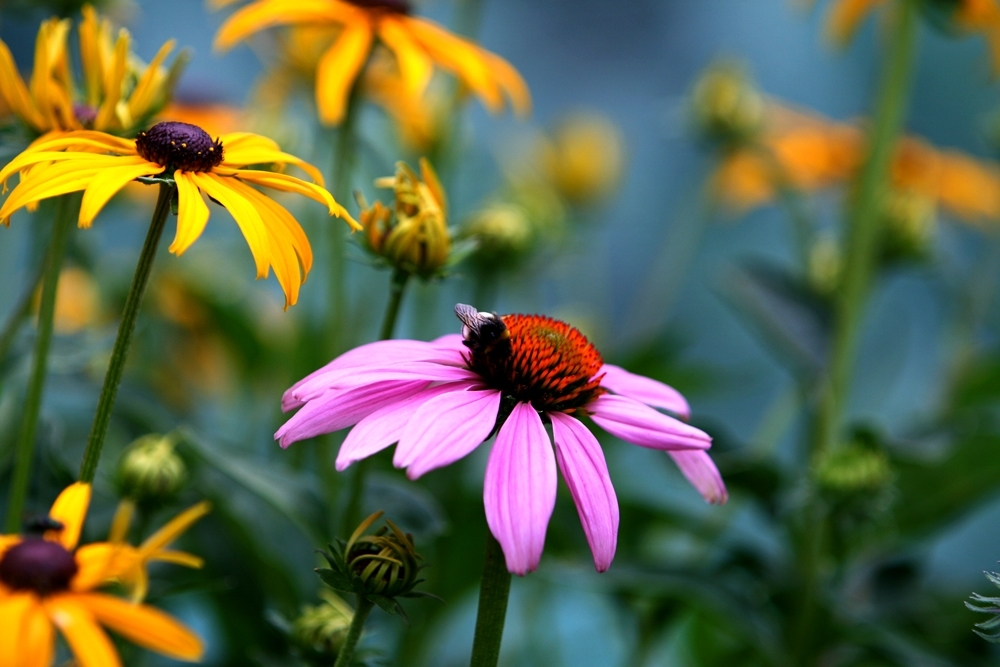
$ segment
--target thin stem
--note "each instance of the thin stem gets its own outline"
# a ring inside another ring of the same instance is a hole
[[[158,200],[136,268],[125,306],[97,407],[91,432],[83,458],[79,475],[80,481],[91,482],[94,478],[109,425],[112,411],[122,377],[137,319],[156,253],[175,191],[175,186],[161,183]]]
[[[507,569],[502,547],[487,529],[486,552],[481,583],[476,625],[470,667],[496,667],[498,662],[508,602],[511,576]]]
[[[371,601],[364,597],[359,595],[357,604],[349,631],[339,652],[334,667],[348,667],[355,651],[355,648],[362,633],[363,627],[366,620],[374,605]]]
[[[770,172],[770,177],[780,201],[788,215],[797,256],[803,271],[808,270],[809,253],[812,245],[814,224],[811,216],[805,204],[801,191],[795,186],[787,169],[777,158],[773,151],[762,145],[755,145],[754,149],[764,160]]]
[[[366,479],[371,467],[371,458],[364,458],[356,464],[354,473],[349,482],[348,499],[343,518],[343,532],[350,533],[361,520],[361,508]],[[410,277],[409,273],[400,269],[395,269],[390,284],[390,293],[383,319],[379,340],[388,340],[392,338],[406,287]]]
[[[27,287],[17,301],[0,333],[0,362],[5,358],[21,327],[31,313],[33,300],[41,285],[47,268],[47,263],[42,261]]]
[[[917,24],[915,3],[909,0],[899,4],[887,62],[876,107],[868,159],[860,175],[854,206],[849,219],[844,268],[835,309],[835,325],[829,365],[828,384],[824,389],[817,425],[816,453],[824,451],[834,444],[853,368],[860,326],[872,276],[875,268],[881,224],[880,211],[888,181],[889,166],[902,128],[906,108],[914,58]]]
[[[38,330],[34,353],[32,371],[27,389],[22,422],[16,446],[16,455],[5,524],[7,533],[18,532],[29,483],[38,420],[46,376],[48,358],[53,332],[57,288],[70,229],[79,212],[80,196],[73,194],[59,197],[48,251],[44,260],[44,271],[38,319]],[[30,313],[30,296],[28,303]]]

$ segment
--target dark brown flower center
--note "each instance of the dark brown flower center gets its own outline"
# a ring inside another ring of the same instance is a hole
[[[136,139],[136,149],[139,155],[145,159],[165,167],[168,173],[178,170],[189,172],[206,172],[219,165],[224,157],[224,150],[220,139],[213,140],[208,133],[199,127],[188,123],[168,121],[159,123],[148,130],[140,132]]]
[[[389,12],[403,14],[410,14],[410,3],[406,0],[346,0],[351,4],[368,9],[380,9]]]
[[[59,543],[36,538],[29,538],[7,550],[0,561],[0,582],[13,590],[31,590],[43,595],[68,589],[73,576],[77,573],[78,567],[72,554]]]
[[[499,317],[506,329],[506,333],[498,335],[491,331],[488,322],[479,335],[489,332],[491,343],[470,345],[469,367],[482,376],[488,385],[519,401],[530,402],[537,410],[558,411],[572,411],[583,407],[604,392],[600,385],[600,378],[595,378],[603,364],[601,354],[577,329],[565,323],[545,316],[512,314]]]

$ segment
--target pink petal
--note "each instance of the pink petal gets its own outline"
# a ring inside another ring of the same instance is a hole
[[[282,403],[283,411],[288,411],[305,403],[308,399],[297,398],[298,391],[305,385],[310,384],[331,373],[352,368],[356,369],[370,367],[387,368],[398,362],[409,361],[434,361],[451,365],[465,365],[460,351],[446,345],[409,340],[387,340],[366,344],[353,349],[341,355],[296,383],[284,393]],[[320,383],[323,389],[332,388],[331,384]]]
[[[728,492],[717,468],[708,454],[702,451],[672,451],[668,453],[673,459],[688,480],[710,504],[724,504],[728,499]]]
[[[593,434],[578,420],[564,413],[554,412],[548,414],[551,420],[558,464],[576,505],[581,522],[593,555],[595,566],[598,572],[606,572],[613,560],[616,549],[619,520],[619,508],[602,449]]]
[[[367,457],[391,445],[399,440],[406,425],[419,407],[430,399],[447,392],[463,391],[474,385],[470,383],[452,383],[427,388],[407,398],[377,410],[363,419],[350,431],[340,449],[336,462],[337,471],[342,471],[354,462]]]
[[[468,354],[469,350],[464,344],[463,337],[459,334],[447,334],[429,342],[435,347],[462,353],[463,355]]]
[[[293,416],[276,432],[275,437],[283,448],[287,448],[292,443],[321,434],[334,432],[352,425],[382,407],[409,397],[427,387],[430,382],[424,381],[389,381],[374,383],[356,388],[331,390],[307,404]]]
[[[502,393],[495,390],[469,389],[465,391],[452,391],[430,399],[419,407],[408,422],[399,440],[393,461],[396,467],[406,467],[409,479],[415,479],[432,470],[449,464],[465,456],[481,444],[489,436],[495,425]]]
[[[295,399],[307,402],[311,401],[332,389],[347,389],[380,382],[401,381],[450,382],[464,380],[477,380],[480,376],[467,368],[441,364],[434,361],[399,361],[375,367],[371,366],[339,369],[328,372],[303,384],[292,394]]]
[[[678,420],[663,414],[633,399],[614,395],[602,395],[587,405],[586,410],[592,413],[592,419],[606,431],[628,442],[641,446],[664,450],[689,449],[709,449],[712,439],[702,431]]]
[[[540,418],[534,408],[528,403],[518,403],[500,430],[490,454],[485,475],[484,492],[485,511],[489,528],[502,547],[509,571],[522,576],[537,568],[542,554],[547,526],[554,508],[557,488],[556,465],[549,439]]]
[[[616,394],[630,398],[650,406],[664,409],[679,415],[687,420],[690,416],[690,408],[685,398],[675,389],[665,384],[644,376],[634,374],[620,367],[608,364],[604,364],[597,375],[605,374],[601,381],[601,386]]]

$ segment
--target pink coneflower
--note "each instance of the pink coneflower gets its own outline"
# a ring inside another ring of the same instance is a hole
[[[609,568],[616,550],[619,510],[602,449],[590,430],[576,417],[586,415],[611,434],[636,445],[667,451],[685,476],[710,503],[725,503],[728,494],[717,468],[705,452],[712,442],[706,433],[654,409],[659,407],[687,419],[690,410],[684,398],[669,386],[603,362],[598,350],[575,328],[546,316],[484,314],[460,303],[454,310],[464,325],[462,335],[448,335],[428,343],[409,340],[379,341],[351,350],[292,386],[283,396],[284,411],[302,407],[275,435],[281,446],[353,425],[335,460],[338,471],[397,442],[393,463],[413,479],[464,457],[489,438],[499,424],[487,465],[484,488],[485,511],[489,528],[503,548],[508,569],[521,576],[537,568],[556,497],[558,465],[574,499],[598,572]],[[551,424],[555,449],[546,431],[543,419]]]

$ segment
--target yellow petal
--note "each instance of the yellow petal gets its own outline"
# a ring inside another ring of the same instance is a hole
[[[120,659],[111,641],[95,620],[91,612],[79,602],[84,594],[61,594],[51,596],[45,599],[43,604],[49,617],[66,639],[79,667],[121,667]]]
[[[422,96],[433,74],[433,61],[423,48],[415,41],[406,29],[405,24],[391,16],[385,16],[378,24],[379,37],[395,54],[401,78],[403,82],[406,95],[412,98],[418,98]]]
[[[70,551],[76,548],[90,501],[91,495],[91,485],[84,482],[75,482],[62,491],[53,504],[49,512],[49,516],[63,525],[62,531],[49,531],[45,537],[50,540],[57,541]]]
[[[204,563],[204,559],[189,553],[178,551],[167,550],[158,552],[153,560],[182,566],[194,569],[199,569],[203,567]]]
[[[27,87],[20,75],[10,51],[6,44],[0,39],[0,92],[15,115],[38,131],[49,129],[42,115],[35,106]]]
[[[27,609],[22,621],[20,642],[21,641],[19,666],[28,667],[50,667],[54,658],[54,648],[55,640],[53,627],[41,604],[36,603]]]
[[[203,501],[187,509],[179,514],[144,541],[140,547],[142,553],[147,554],[164,549],[198,520],[207,514],[211,508],[211,503]]]
[[[492,74],[485,57],[486,52],[474,44],[451,33],[429,20],[406,17],[405,22],[413,36],[442,67],[453,72],[474,92],[480,97],[487,109],[494,113],[502,111],[504,102],[502,93]]]
[[[528,87],[518,71],[506,60],[494,54],[488,52],[484,54],[488,66],[496,80],[504,91],[510,101],[514,113],[522,117],[527,115],[531,112],[532,104],[531,95]]]
[[[286,209],[265,194],[258,192],[247,186],[249,190],[253,191],[262,203],[269,208],[275,218],[284,228],[284,234],[290,242],[302,265],[303,271],[303,282],[311,269],[313,262],[313,254],[307,236],[299,223]]]
[[[320,118],[323,123],[330,125],[338,124],[343,118],[352,86],[369,54],[373,37],[371,23],[365,19],[346,25],[334,44],[323,54],[317,66],[316,83],[316,100]]]
[[[243,181],[286,192],[293,192],[310,198],[327,206],[330,214],[342,218],[355,230],[360,230],[361,226],[352,218],[345,208],[335,201],[330,193],[320,186],[281,173],[244,169],[228,172]]]
[[[122,166],[114,163],[110,164],[95,160],[82,165],[75,161],[68,161],[41,165],[31,171],[30,175],[23,177],[21,182],[11,193],[0,209],[0,220],[7,220],[13,212],[40,200],[86,189],[92,180],[108,168]]]
[[[229,179],[210,173],[190,173],[190,177],[201,190],[224,206],[233,217],[247,241],[256,264],[257,278],[267,278],[270,262],[271,252],[269,247],[267,234],[259,213],[253,205],[226,183]]]
[[[78,569],[71,582],[71,590],[78,592],[89,591],[109,581],[122,578],[124,574],[132,565],[137,557],[137,551],[129,545],[106,542],[86,544],[75,551],[75,558]]]
[[[32,143],[26,151],[48,151],[69,150],[119,153],[125,155],[136,155],[135,141],[121,138],[103,132],[91,130],[79,130],[70,132],[55,132],[45,135]]]
[[[21,667],[20,656],[20,645],[21,631],[24,620],[38,605],[38,599],[33,593],[13,593],[0,596],[0,667]]]
[[[100,83],[103,77],[100,58],[98,41],[99,35],[99,24],[96,12],[92,6],[86,4],[81,10],[83,18],[78,27],[78,31],[81,65],[83,72],[84,85],[86,104],[96,109],[100,103],[101,95]]]
[[[447,197],[444,189],[435,171],[429,161],[425,158],[421,156],[419,163],[421,170],[421,178],[428,187],[436,200],[443,213],[447,214]]]
[[[175,40],[170,40],[164,43],[146,68],[133,90],[128,101],[128,109],[130,117],[137,120],[149,113],[153,105],[157,100],[158,88],[156,84],[160,80],[162,63],[177,44]]]
[[[85,607],[93,616],[110,629],[139,645],[167,656],[182,660],[195,661],[200,659],[204,651],[201,640],[190,630],[168,615],[147,605],[131,604],[123,600],[108,595],[93,593],[76,595],[80,607]]]
[[[127,68],[127,59],[129,54],[130,36],[127,30],[121,28],[115,45],[113,65],[105,73],[103,85],[104,89],[104,98],[98,110],[93,126],[99,130],[113,128],[116,115],[117,106],[121,98],[122,86]]]
[[[81,205],[78,224],[82,228],[89,228],[96,216],[112,197],[129,183],[142,176],[149,176],[163,172],[163,168],[155,164],[146,162],[143,164],[118,166],[100,171],[90,182],[85,191]]]
[[[177,228],[174,240],[168,250],[178,256],[182,254],[198,239],[203,232],[209,218],[210,211],[202,196],[201,192],[190,177],[179,169],[174,175],[178,190],[178,205]]]
[[[247,132],[233,132],[223,134],[218,137],[222,143],[225,151],[231,150],[236,151],[247,150],[252,148],[273,151],[280,151],[280,147],[278,143],[272,139],[261,135]]]
[[[251,165],[278,164],[292,164],[297,166],[307,173],[317,185],[324,186],[324,180],[321,172],[314,166],[290,154],[277,150],[271,150],[260,148],[242,148],[238,150],[232,150],[224,143],[224,159],[221,166],[235,168]]]
[[[239,41],[254,33],[274,26],[301,23],[345,23],[357,20],[362,13],[346,4],[328,0],[297,0],[293,3],[283,0],[261,0],[244,7],[229,17],[216,34],[213,46],[215,50],[227,50]]]

